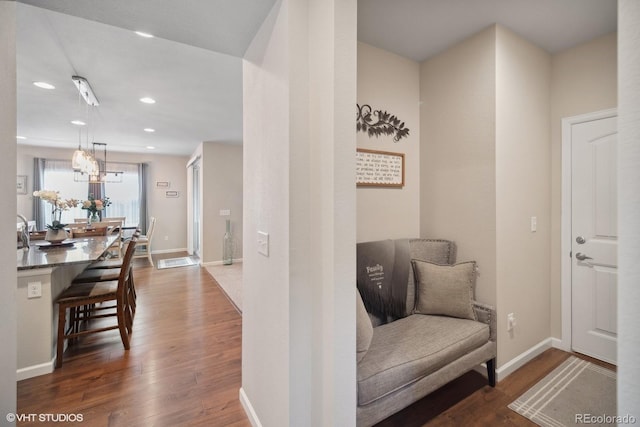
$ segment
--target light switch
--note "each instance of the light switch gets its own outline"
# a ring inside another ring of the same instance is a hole
[[[27,298],[29,299],[34,298],[38,298],[42,296],[42,286],[41,282],[37,281],[38,282],[28,282],[27,293]]]
[[[536,232],[537,230],[537,218],[536,216],[532,216],[530,222],[530,226],[531,232]]]
[[[259,253],[267,257],[269,256],[269,234],[265,232],[259,231],[258,231],[257,235],[258,253]]]

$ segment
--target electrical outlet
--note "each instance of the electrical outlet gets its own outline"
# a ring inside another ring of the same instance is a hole
[[[38,298],[42,296],[42,286],[41,282],[37,281],[39,282],[28,282],[27,291],[28,292],[27,297],[29,299],[34,298]]]
[[[167,241],[169,240],[169,236],[164,236],[164,240]]]
[[[507,331],[512,331],[514,328],[516,324],[516,319],[514,313],[509,313],[507,317]]]
[[[222,209],[219,211],[219,215],[222,216],[230,216],[230,209]]]

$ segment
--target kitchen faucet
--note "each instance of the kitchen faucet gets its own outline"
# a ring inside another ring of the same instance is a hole
[[[17,217],[21,219],[24,224],[21,231],[21,240],[23,249],[29,249],[30,245],[30,240],[29,236],[28,223],[27,219],[22,215],[17,213]]]

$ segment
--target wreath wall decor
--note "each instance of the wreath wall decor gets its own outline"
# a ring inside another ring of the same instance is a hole
[[[409,128],[406,128],[404,123],[394,115],[392,115],[386,111],[378,110],[372,110],[371,106],[366,104],[362,105],[357,104],[357,120],[356,127],[357,131],[366,132],[370,138],[373,136],[377,137],[381,135],[394,135],[394,143],[405,137],[409,135]]]

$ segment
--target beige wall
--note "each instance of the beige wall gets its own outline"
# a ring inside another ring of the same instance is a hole
[[[421,179],[420,195],[421,205],[421,237],[451,239],[458,245],[458,261],[477,260],[480,271],[477,281],[476,296],[478,300],[491,304],[496,304],[496,242],[495,131],[496,91],[495,79],[496,67],[495,27],[491,27],[421,64],[420,73],[420,99],[422,103],[420,127],[421,143],[420,155]]]
[[[637,51],[640,40],[640,2],[633,0],[622,0],[618,3],[619,53],[619,119],[618,123],[619,129],[618,161],[619,167],[619,227],[620,237],[619,244],[618,323],[619,327],[618,350],[618,380],[617,384],[618,414],[632,414],[637,417],[640,413],[640,367],[637,362],[640,358],[640,312],[638,308],[640,304],[640,265],[638,261],[640,254],[640,150],[640,82],[640,56]]]
[[[498,362],[500,366],[549,337],[549,303],[550,189],[549,120],[550,55],[500,25],[488,28],[421,64],[421,234],[426,237],[439,237],[455,240],[458,246],[458,261],[476,260],[480,269],[475,293],[478,300],[496,305],[498,312]],[[506,315],[513,312],[519,324],[513,334],[506,332]],[[537,233],[530,232],[531,216],[537,217]]]
[[[550,272],[551,292],[550,296],[551,306],[551,336],[561,339],[561,255],[560,251],[561,241],[561,192],[562,170],[561,147],[562,143],[561,130],[561,122],[563,118],[616,107],[617,103],[617,51],[616,32],[553,55],[551,64],[551,97],[550,106],[551,128],[551,229]]]
[[[393,142],[393,136],[370,137],[364,132],[357,132],[357,147],[361,148],[403,153],[405,154],[405,186],[401,188],[357,187],[357,242],[395,238],[418,237],[420,233],[420,130],[419,102],[420,98],[419,63],[364,43],[358,42],[358,68],[357,97],[359,105],[368,104],[375,110],[381,109],[399,117],[410,130],[409,136],[397,142]]]
[[[550,328],[549,311],[550,184],[549,103],[551,55],[502,26],[496,26],[496,174],[496,284],[498,323],[498,364],[504,364],[549,337]],[[507,313],[514,313],[517,324],[512,333],[506,330]],[[531,231],[531,217],[537,218],[537,231]]]
[[[354,182],[356,138],[353,120],[356,95],[356,0],[282,0],[277,2],[247,51],[243,65],[244,205],[242,388],[240,394],[253,425],[276,426],[354,426],[356,402],[355,343],[355,276],[356,192]],[[269,257],[258,253],[257,231],[269,232]]]
[[[15,258],[13,258],[15,241],[15,231],[13,224],[16,212],[15,184],[16,174],[16,82],[16,2],[0,1],[0,101],[0,143],[2,147],[2,156],[0,156],[0,190],[3,194],[12,196],[0,204],[0,235],[4,236],[0,245],[0,274],[2,278],[2,286],[0,286],[0,341],[3,347],[0,353],[0,421],[4,426],[6,414],[16,413],[16,356],[17,350],[16,331],[17,327],[16,304],[17,280]]]
[[[226,229],[226,219],[231,220],[231,229],[234,246],[234,259],[242,258],[242,186],[243,182],[242,161],[243,146],[212,142],[204,142],[202,146],[201,171],[202,177],[202,231],[201,250],[203,263],[221,262],[223,258],[223,239]],[[225,209],[230,211],[230,216],[221,216],[219,211]]]
[[[108,151],[109,160],[133,163],[148,163],[147,199],[149,216],[155,216],[157,220],[152,242],[152,252],[161,252],[184,251],[187,247],[187,193],[186,165],[188,157],[151,154],[145,153],[120,153]],[[31,220],[33,199],[31,195],[33,187],[33,158],[38,157],[54,159],[71,159],[73,150],[22,145],[18,145],[17,163],[18,174],[28,175],[28,195],[18,195],[18,211],[24,214]],[[180,198],[167,198],[165,194],[166,188],[156,188],[156,181],[170,181],[170,190],[180,192]]]

